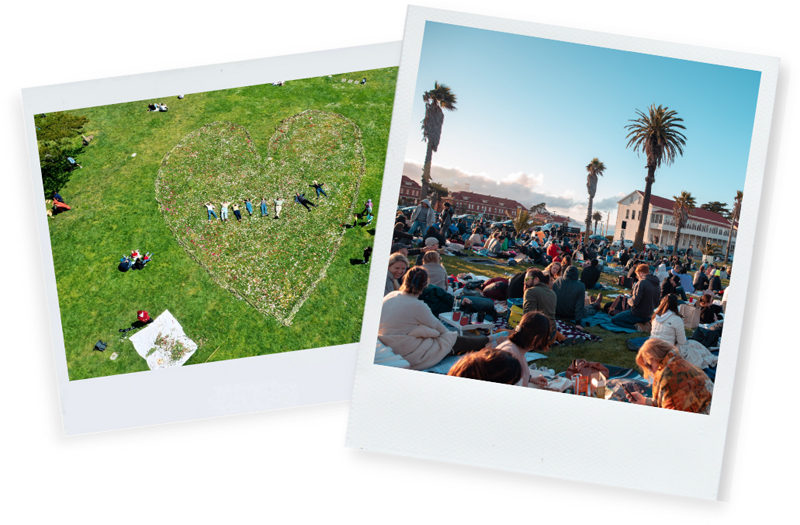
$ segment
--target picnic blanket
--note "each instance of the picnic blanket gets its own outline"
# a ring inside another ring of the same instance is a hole
[[[198,347],[184,332],[182,327],[167,309],[145,328],[129,338],[139,355],[146,360],[148,365],[151,370],[166,368],[174,366],[181,366],[194,354]]]
[[[422,371],[446,375],[452,366],[462,359],[464,355],[458,356],[450,356],[446,357],[436,365]],[[525,356],[528,363],[532,362],[539,359],[547,359],[546,355],[534,352],[527,352]]]
[[[636,337],[638,338],[633,338],[626,340],[626,345],[629,350],[638,352],[641,347],[650,337]]]
[[[602,341],[602,338],[596,335],[588,333],[576,325],[562,321],[556,320],[557,329],[567,338],[561,342],[554,342],[552,346],[567,345],[579,342],[597,342]],[[506,318],[499,317],[495,322],[494,332],[506,330],[511,331]],[[512,299],[506,304],[511,304],[517,300]],[[502,303],[497,302],[497,306],[502,306]]]
[[[492,265],[506,265],[508,264],[504,261],[492,259],[466,259],[466,262],[477,264]]]
[[[637,330],[626,328],[613,324],[609,315],[603,312],[598,312],[590,317],[585,318],[581,320],[581,326],[598,326],[614,333],[637,333]]]

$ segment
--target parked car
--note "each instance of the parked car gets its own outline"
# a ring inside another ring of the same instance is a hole
[[[654,244],[646,244],[645,247],[646,250],[659,250],[659,249],[658,245]]]
[[[622,248],[630,248],[634,245],[632,240],[625,239],[624,241],[618,240],[613,241],[611,245],[611,248],[621,249]]]
[[[663,253],[666,255],[672,255],[672,254],[674,250],[674,246],[672,245],[667,245],[661,248],[660,247],[659,252]]]

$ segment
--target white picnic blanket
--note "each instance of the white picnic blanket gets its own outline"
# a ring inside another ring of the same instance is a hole
[[[167,309],[149,325],[129,338],[139,355],[146,360],[151,370],[166,368],[173,366],[181,366],[197,351],[197,345],[184,332],[180,324],[169,311]],[[179,344],[187,349],[178,360],[174,360],[166,347],[180,348]],[[162,344],[157,346],[155,342],[161,338]]]

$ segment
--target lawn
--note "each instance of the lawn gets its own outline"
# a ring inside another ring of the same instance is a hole
[[[629,351],[626,345],[626,340],[635,337],[646,337],[647,333],[616,334],[599,327],[585,327],[584,330],[602,338],[601,342],[585,342],[567,346],[553,346],[547,354],[548,359],[535,362],[540,366],[546,366],[553,369],[557,373],[565,371],[574,359],[582,359],[641,371],[635,362],[636,352]],[[510,278],[514,273],[524,270],[528,266],[518,266],[514,267],[471,263],[466,262],[464,258],[453,256],[443,256],[442,261],[449,275],[470,272],[476,275],[482,275],[490,277],[503,277]],[[616,291],[603,291],[604,294],[617,294],[625,290],[617,285],[618,277],[614,274],[604,272],[599,279],[602,284],[615,287]],[[604,297],[602,302],[604,305],[614,300]],[[489,259],[484,257],[473,256],[469,259]],[[686,330],[687,337],[691,336],[692,330]],[[545,268],[535,264],[538,269]],[[589,291],[594,295],[598,291]],[[726,280],[722,285],[727,286]]]
[[[356,342],[360,334],[369,265],[351,265],[373,241],[376,224],[344,230],[337,226],[370,199],[379,202],[397,72],[397,67],[287,82],[284,86],[263,85],[120,104],[70,111],[89,118],[83,134],[95,136],[78,159],[81,165],[60,192],[72,209],[48,220],[70,380],[150,370],[127,338],[135,332],[119,333],[136,319],[136,310],[147,310],[153,318],[168,309],[200,347],[186,365]],[[280,219],[250,219],[241,200],[250,197],[257,217],[260,198],[265,195],[274,213],[273,198],[280,197],[286,201]],[[219,216],[221,199],[239,202],[244,218],[239,224],[230,210],[229,222],[209,221],[201,201],[211,199]],[[134,249],[154,253],[153,261],[142,270],[123,273],[116,270],[120,257]],[[320,207],[308,212],[292,200],[298,190]],[[308,185],[313,178],[325,183],[329,198],[318,198]],[[148,102],[164,102],[171,108],[166,113],[146,112]],[[187,182],[186,174],[206,166],[206,178]],[[98,338],[109,344],[104,353],[92,350]],[[364,85],[341,82],[341,78],[368,78]],[[217,134],[210,143],[199,139],[203,130]],[[246,288],[260,278],[264,289]]]

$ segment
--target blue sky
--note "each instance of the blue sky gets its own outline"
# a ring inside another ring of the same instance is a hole
[[[657,171],[652,193],[668,198],[689,190],[700,204],[715,200],[731,204],[736,191],[743,189],[758,92],[760,72],[438,23],[426,22],[404,173],[417,177],[427,149],[418,126],[424,115],[423,92],[433,88],[436,80],[451,87],[458,99],[456,112],[446,112],[439,150],[433,156],[433,177],[453,190],[463,190],[466,182],[472,190],[516,199],[526,205],[547,201],[549,209],[584,220],[588,201],[585,166],[597,156],[607,168],[599,183],[595,201],[597,208],[614,213],[619,196],[644,187],[646,157],[626,147],[627,124],[653,103],[675,110],[684,121],[687,142],[683,156]]]

